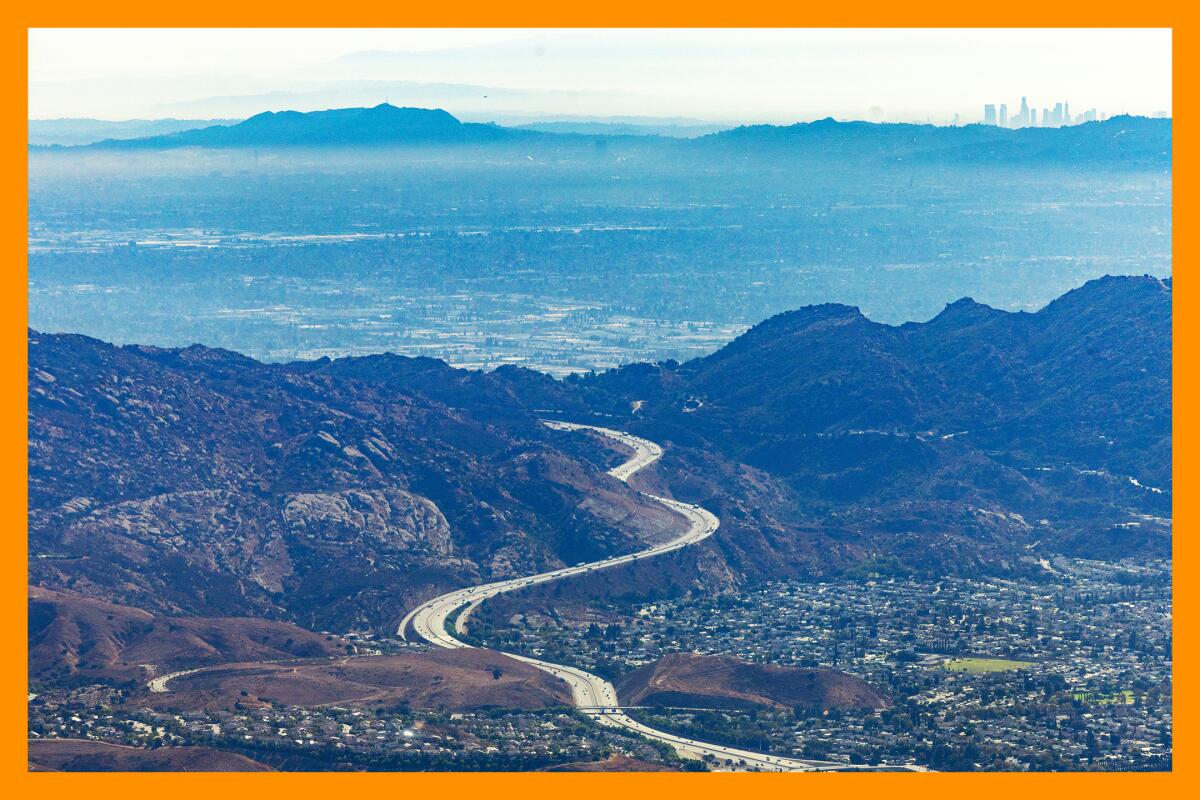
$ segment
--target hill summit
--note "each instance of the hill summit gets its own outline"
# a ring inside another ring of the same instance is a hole
[[[890,704],[886,697],[861,679],[833,669],[813,669],[757,664],[723,656],[709,656],[690,653],[669,654],[626,675],[617,687],[618,696],[625,705],[665,705],[681,707],[720,708],[761,706],[776,707],[800,707],[821,709],[882,708]]]
[[[384,103],[370,108],[349,108],[307,112],[289,111],[260,113],[235,125],[218,125],[171,134],[130,140],[107,140],[93,146],[108,149],[159,149],[190,146],[217,148],[247,147],[436,144],[493,141],[525,135],[492,125],[462,122],[445,110],[394,106]]]

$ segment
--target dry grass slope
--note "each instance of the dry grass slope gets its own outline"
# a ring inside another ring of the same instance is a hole
[[[571,695],[565,683],[524,663],[485,649],[471,649],[362,657],[296,664],[244,663],[225,665],[175,679],[170,685],[171,693],[143,698],[139,701],[167,709],[228,708],[237,703],[250,706],[274,702],[305,707],[332,705],[378,707],[406,705],[412,708],[444,710],[470,710],[495,707],[528,709],[571,705]]]
[[[29,771],[120,772],[260,772],[273,771],[270,767],[243,756],[202,747],[183,746],[152,749],[137,748],[94,741],[72,740],[34,740],[29,742]]]
[[[810,669],[754,664],[727,657],[686,654],[670,654],[625,676],[617,686],[618,696],[624,705],[668,705],[680,707],[741,707],[752,706],[830,708],[882,708],[890,703],[885,696],[865,682],[853,676],[831,669]]]
[[[29,675],[31,680],[96,679],[139,682],[153,676],[185,668],[235,661],[325,657],[345,653],[345,642],[337,637],[327,637],[284,622],[247,618],[158,617],[136,608],[117,605],[74,593],[34,587],[29,587]]]

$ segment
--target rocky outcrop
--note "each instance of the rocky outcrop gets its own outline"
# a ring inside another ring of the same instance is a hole
[[[451,555],[453,548],[448,522],[436,505],[428,499],[412,493],[394,489],[352,489],[331,493],[298,493],[287,496],[283,509],[283,518],[289,535],[331,542],[349,543],[367,539],[397,550],[429,556],[444,557]]]

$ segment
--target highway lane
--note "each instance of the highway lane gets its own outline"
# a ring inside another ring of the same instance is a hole
[[[484,600],[508,592],[597,570],[606,569],[671,552],[704,540],[716,531],[720,521],[712,514],[699,506],[642,492],[644,496],[661,503],[680,515],[688,522],[687,530],[675,539],[637,552],[533,575],[453,591],[428,601],[409,612],[401,622],[398,633],[403,640],[410,625],[417,636],[436,646],[450,649],[471,647],[448,631],[448,620],[459,611],[454,627],[456,635],[465,635],[468,615]],[[727,768],[779,771],[817,771],[845,769],[846,765],[835,762],[787,758],[697,741],[655,729],[628,716],[619,704],[615,689],[611,683],[579,668],[555,664],[511,653],[504,653],[562,679],[570,686],[575,704],[580,711],[599,724],[628,730],[672,746],[684,757],[699,758],[711,756]],[[634,455],[608,472],[625,483],[637,472],[661,458],[664,450],[655,443],[626,433],[601,427],[554,421],[542,421],[550,428],[569,431],[588,431],[608,437],[630,448]]]
[[[173,679],[199,672],[203,668],[193,668],[163,675],[155,678],[150,679],[147,683],[147,687],[151,693],[166,693],[170,691],[166,685]]]

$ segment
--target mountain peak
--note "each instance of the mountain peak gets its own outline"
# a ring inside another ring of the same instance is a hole
[[[701,360],[719,360],[796,337],[810,335],[827,329],[855,327],[862,325],[877,325],[866,318],[858,307],[835,303],[826,303],[808,306],[778,314],[755,325],[719,350]]]
[[[796,333],[815,326],[833,323],[849,324],[859,322],[869,322],[858,307],[839,303],[824,303],[807,306],[778,314],[754,326],[751,331],[761,329],[766,331]]]
[[[946,305],[941,311],[926,324],[935,325],[973,323],[1004,316],[1006,312],[978,302],[969,297],[963,297]]]

